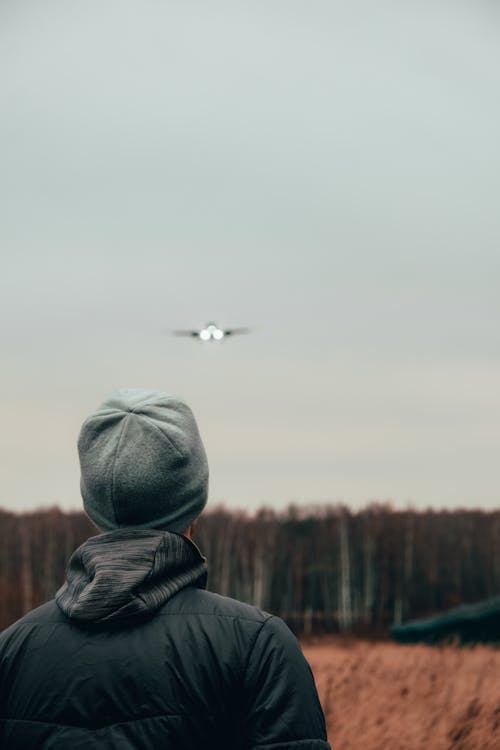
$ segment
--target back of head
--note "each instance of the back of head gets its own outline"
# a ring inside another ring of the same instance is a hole
[[[183,400],[165,393],[140,390],[124,389],[116,392],[84,421],[78,441],[81,472],[81,491],[86,512],[99,528],[106,530],[126,527],[160,529],[178,532],[185,531],[204,508],[208,493],[208,466],[205,452],[192,411]]]

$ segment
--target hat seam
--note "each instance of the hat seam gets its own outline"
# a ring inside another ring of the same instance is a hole
[[[112,471],[111,499],[111,503],[116,521],[118,523],[117,513],[115,505],[115,480],[117,457],[119,449],[120,448],[126,425],[130,416],[130,413],[128,413],[123,421],[119,437],[116,448],[114,453]]]
[[[170,401],[175,400],[179,403],[184,403],[180,398],[172,394],[165,393],[158,398],[154,396],[149,396],[136,404],[129,412],[135,413],[138,408],[149,405],[155,405],[163,401]]]
[[[170,437],[165,433],[147,416],[142,414],[141,417],[163,436],[163,438],[171,445],[178,455],[180,457],[184,459],[185,457],[177,447]],[[120,438],[121,440],[121,435]]]

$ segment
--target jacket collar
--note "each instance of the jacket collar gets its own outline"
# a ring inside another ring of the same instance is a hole
[[[183,588],[190,586],[205,588],[207,579],[206,560],[192,541],[179,534],[166,531],[130,529],[120,529],[90,538],[73,553],[67,566],[67,580],[57,593],[55,599],[59,607],[66,616],[83,624],[115,622],[125,623],[151,615]]]

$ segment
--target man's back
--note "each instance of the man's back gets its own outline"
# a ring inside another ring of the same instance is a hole
[[[167,531],[114,531],[89,540],[72,556],[67,583],[54,601],[34,610],[0,636],[0,747],[5,748],[128,748],[192,750],[202,747],[319,750],[327,748],[323,716],[309,668],[294,638],[282,621],[255,608],[203,590],[206,577],[203,558],[189,540]]]

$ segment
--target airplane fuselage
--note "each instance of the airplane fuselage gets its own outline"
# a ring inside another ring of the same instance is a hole
[[[200,330],[198,334],[199,338],[203,341],[219,341],[224,338],[225,332],[214,323],[210,323]]]

